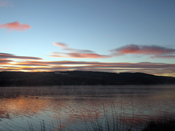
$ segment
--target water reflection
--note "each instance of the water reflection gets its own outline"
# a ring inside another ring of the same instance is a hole
[[[168,117],[175,113],[175,102],[174,89],[163,90],[157,89],[159,90],[149,88],[149,90],[145,88],[140,89],[130,90],[127,87],[127,90],[120,90],[121,93],[114,94],[82,95],[75,95],[47,96],[26,96],[24,95],[13,98],[0,98],[0,130],[4,131],[7,130],[16,130],[20,131],[26,130],[30,130],[29,125],[31,124],[35,130],[40,130],[43,119],[46,127],[49,131],[51,127],[59,129],[67,130],[68,128],[72,130],[81,130],[86,129],[86,124],[89,124],[97,122],[104,122],[106,117],[109,119],[114,118],[119,122],[123,124],[123,123],[128,125],[131,124],[133,125],[135,129],[140,129],[148,120],[153,119],[159,119],[164,116]],[[139,93],[142,92],[142,95]]]
[[[9,119],[10,118],[8,112],[7,112],[2,109],[0,109],[0,118],[6,118]],[[1,119],[0,120],[1,122]]]

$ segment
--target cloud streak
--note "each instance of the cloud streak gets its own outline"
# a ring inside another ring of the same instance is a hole
[[[1,24],[0,23],[0,28],[4,28],[8,30],[12,30],[23,31],[28,29],[32,27],[31,26],[26,24],[21,24],[17,21],[10,23],[3,24],[5,25]]]
[[[21,70],[30,71],[67,71],[76,70],[89,71],[116,72],[142,72],[151,74],[162,75],[166,75],[175,76],[175,72],[174,74],[175,68],[175,64],[156,63],[146,62],[134,63],[130,63],[122,62],[124,63],[118,62],[111,63],[103,62],[95,62],[75,61],[38,61],[34,60],[36,61],[28,61],[20,62],[16,62],[13,64],[8,64],[8,67],[1,68],[1,70],[12,70],[17,71]]]
[[[158,75],[164,75],[175,76],[175,64],[156,63],[148,62],[131,63],[129,62],[98,62],[76,61],[45,61],[38,57],[24,56],[18,56],[13,54],[5,53],[0,53],[0,71],[64,71],[79,70],[86,71],[119,72],[141,72]],[[111,55],[103,55],[97,54],[90,50],[84,50],[71,48],[67,45],[62,43],[56,43],[54,45],[58,46],[63,50],[67,52],[63,53],[57,52],[52,53],[52,57],[69,58],[105,58],[123,56],[127,54],[140,55],[146,55],[152,58],[154,57],[159,58],[174,58],[175,53],[175,49],[172,48],[172,49],[164,47],[158,46],[149,46],[129,45],[125,46],[112,50],[112,51]]]
[[[102,55],[94,53],[77,53],[79,52],[71,53],[65,53],[53,52],[52,55],[48,55],[51,57],[55,57],[66,58],[76,58],[80,59],[85,58],[93,58],[91,59],[100,58],[107,58],[111,57],[107,55]]]
[[[62,48],[62,50],[64,50],[68,52],[68,53],[52,52],[52,55],[48,55],[51,57],[55,57],[68,58],[80,58],[78,59],[87,58],[93,58],[91,59],[100,58],[108,58],[112,56],[108,55],[102,55],[98,54],[91,50],[87,50],[77,49],[71,48],[67,45],[62,43],[54,43],[54,45]]]
[[[0,59],[0,64],[2,65],[6,65],[10,63],[8,62],[14,62],[12,60],[4,59]]]
[[[139,45],[131,44],[132,45],[128,45],[115,49],[110,51],[112,52],[114,56],[119,56],[127,54],[145,55],[148,55],[152,57],[153,58],[175,58],[175,49],[168,48],[154,45],[150,46],[142,45],[143,46]]]
[[[12,54],[6,53],[0,53],[0,59],[17,59],[30,60],[42,60],[42,58],[36,57],[22,56],[17,56]]]
[[[160,46],[154,45],[149,46],[145,45],[140,45],[132,44],[121,47],[111,50],[109,51],[112,52],[108,55],[104,55],[98,54],[91,50],[83,50],[71,48],[67,45],[63,43],[54,43],[54,45],[59,47],[63,50],[68,52],[64,53],[60,52],[52,52],[52,56],[51,54],[50,57],[70,58],[95,58],[93,59],[102,58],[109,58],[114,57],[125,56],[126,54],[133,55],[137,55],[148,56],[151,58],[160,58],[164,59],[169,58],[175,58],[175,49],[168,48]]]
[[[63,50],[76,53],[78,52],[79,53],[94,53],[94,51],[90,50],[86,50],[78,49],[70,48],[67,44],[61,43],[56,43],[58,42],[54,43],[54,45],[62,48]]]

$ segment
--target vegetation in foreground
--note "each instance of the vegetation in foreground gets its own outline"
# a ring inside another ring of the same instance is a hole
[[[175,131],[175,120],[173,119],[169,119],[171,120],[166,120],[156,121],[152,121],[148,122],[147,126],[141,131]]]
[[[120,120],[118,116],[118,118],[114,115],[111,120],[108,115],[107,117],[105,114],[103,121],[104,122],[100,122],[97,118],[95,121],[91,120],[87,121],[88,120],[84,120],[86,127],[85,131],[175,131],[175,119],[165,120],[164,119],[162,120],[155,121],[153,120],[148,122],[148,123],[145,128],[141,130],[135,129],[134,129],[132,124],[122,124],[121,119]],[[60,124],[58,124],[57,128],[54,127],[52,122],[52,125],[50,129],[50,131],[62,131],[63,129],[61,127],[61,121]],[[43,121],[41,122],[40,123],[41,131],[47,131],[46,128],[45,122]],[[29,125],[30,131],[34,131],[34,129],[32,125],[30,123]],[[71,131],[71,129],[68,129],[68,131]],[[57,123],[59,123],[58,121],[57,119]]]
[[[2,90],[0,92],[0,97],[3,97],[1,96],[8,98],[18,97],[20,95],[49,95],[44,93],[48,93],[51,95],[58,95],[58,93],[63,94],[75,94],[75,92],[79,94],[80,93],[81,94],[88,91],[86,90],[90,88],[76,88],[76,86],[71,86],[73,87],[66,86],[66,90],[65,91],[65,86],[63,87],[52,87],[54,88],[46,87],[25,87],[27,88],[21,87],[1,87]],[[112,119],[111,117],[107,115],[106,109],[104,107],[104,118],[102,121],[98,119],[89,121],[84,120],[87,128],[86,127],[86,131],[135,131],[133,128],[132,124],[128,123],[128,124],[123,125],[121,119],[122,116],[121,116],[117,114],[116,115],[115,106],[114,109],[112,112]],[[148,122],[148,123],[144,129],[141,131],[175,131],[175,119],[164,119],[156,121],[156,120]],[[44,122],[42,122],[40,123],[41,127],[41,131],[46,131],[46,127]],[[53,131],[58,131],[63,130],[60,128],[54,129],[56,128],[52,125]],[[31,131],[35,130],[34,129],[34,128],[29,122],[29,127]],[[90,90],[88,93],[96,93],[96,91],[94,90]],[[100,90],[101,92],[101,86],[99,86]],[[50,130],[51,131],[52,131],[51,127]],[[70,131],[72,130],[70,129],[69,129]],[[90,92],[93,91],[95,92]],[[61,128],[61,123],[60,126]]]
[[[124,125],[120,122],[122,121],[117,121],[120,123],[116,123],[115,119],[113,117],[113,121],[109,121],[109,118],[105,118],[105,119],[104,123],[101,123],[97,120],[93,122],[90,123],[90,126],[89,124],[86,120],[85,122],[86,126],[86,130],[84,131],[138,131],[140,130],[133,129],[131,125]],[[149,121],[145,128],[142,130],[140,131],[175,131],[175,121],[174,119],[172,120],[155,121]],[[52,124],[52,128],[50,128],[50,131],[62,131],[61,124],[55,128]],[[43,120],[42,122],[40,122],[41,131],[46,131],[45,124]],[[34,129],[32,125],[28,123],[29,125],[29,129],[30,131],[34,131]],[[69,129],[67,130],[71,131],[71,129]]]

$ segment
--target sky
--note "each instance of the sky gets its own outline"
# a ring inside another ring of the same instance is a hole
[[[175,13],[175,0],[0,0],[0,71],[13,71],[38,72],[45,71],[70,71],[74,70],[93,71],[114,72],[118,73],[123,72],[141,72],[163,76],[171,76],[175,77]]]

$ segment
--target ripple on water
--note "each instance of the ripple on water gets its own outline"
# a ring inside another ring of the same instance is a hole
[[[19,96],[15,98],[0,98],[0,131],[12,131],[17,130],[19,131],[30,130],[30,124],[35,130],[40,130],[42,124],[49,130],[52,128],[60,128],[64,130],[68,129],[75,130],[81,130],[87,127],[86,126],[85,123],[92,127],[92,123],[101,122],[105,122],[105,119],[112,120],[115,118],[119,123],[124,124],[132,124],[135,129],[140,129],[146,123],[151,119],[159,119],[162,117],[168,117],[175,113],[175,98],[174,94],[175,92],[174,88],[168,88],[168,90],[163,89],[161,90],[156,88],[152,89],[142,88],[142,89],[134,87],[134,90],[130,90],[127,86],[127,90],[121,89],[118,93],[93,95],[91,94],[87,95],[83,95],[51,96]]]

